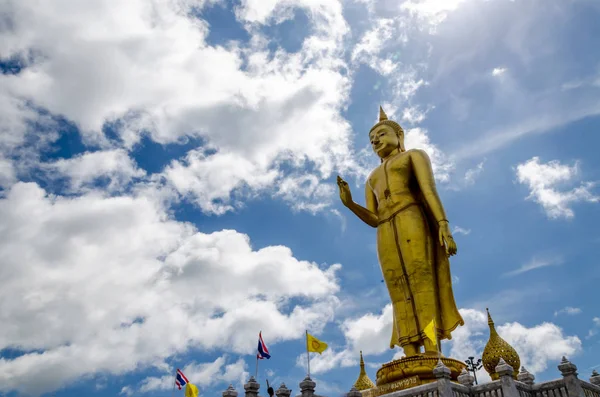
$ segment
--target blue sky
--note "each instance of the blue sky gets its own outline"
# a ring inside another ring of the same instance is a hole
[[[330,349],[310,362],[319,395],[337,396],[349,390],[358,374],[358,351],[363,350],[371,379],[380,365],[403,353],[388,348],[392,312],[375,253],[375,234],[340,204],[334,178],[339,174],[349,181],[356,201],[361,202],[365,176],[379,161],[368,147],[367,134],[377,117],[379,104],[406,129],[406,147],[426,149],[432,160],[438,188],[458,244],[458,255],[451,260],[456,300],[466,322],[443,347],[445,354],[460,359],[481,354],[488,334],[484,311],[489,306],[500,334],[518,350],[522,364],[540,380],[556,379],[561,356],[568,355],[586,380],[600,364],[600,319],[595,291],[600,275],[597,257],[600,165],[597,154],[600,119],[600,53],[598,49],[600,6],[593,0],[556,1],[462,0],[184,0],[80,1],[41,2],[22,0],[0,4],[0,259],[0,322],[0,392],[7,396],[28,395],[160,396],[171,392],[174,370],[180,367],[205,395],[218,395],[231,383],[239,390],[255,368],[255,349],[260,329],[273,357],[260,363],[259,382],[284,383],[295,393],[305,374],[304,329],[330,344]]]

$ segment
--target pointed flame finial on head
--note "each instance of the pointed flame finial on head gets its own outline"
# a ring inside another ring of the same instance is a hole
[[[388,118],[386,114],[380,105],[379,114],[379,120],[380,122],[386,120],[388,120]]]

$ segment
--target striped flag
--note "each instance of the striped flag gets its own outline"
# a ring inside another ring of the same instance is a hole
[[[184,386],[189,382],[187,378],[180,369],[177,369],[177,373],[175,382],[179,390],[182,390],[182,386]]]
[[[264,342],[262,338],[262,334],[260,331],[259,333],[258,348],[257,359],[270,359],[270,355],[267,347]]]

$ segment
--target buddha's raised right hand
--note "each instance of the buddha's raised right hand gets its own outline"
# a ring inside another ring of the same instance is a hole
[[[337,178],[337,182],[339,189],[340,198],[342,202],[345,206],[348,206],[353,203],[351,192],[348,183],[345,181],[338,175]]]

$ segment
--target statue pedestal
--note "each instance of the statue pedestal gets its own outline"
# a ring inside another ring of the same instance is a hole
[[[385,391],[388,393],[394,391],[432,382],[436,380],[433,371],[439,361],[437,355],[416,355],[418,356],[406,357],[392,361],[383,365],[377,372],[376,377],[376,384],[378,389],[391,389]],[[456,381],[462,370],[467,368],[465,363],[451,358],[441,357],[442,362],[450,371],[450,380]]]

